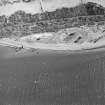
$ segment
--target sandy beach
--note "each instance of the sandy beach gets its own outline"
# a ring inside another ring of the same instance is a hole
[[[2,46],[15,47],[16,48],[17,47],[18,48],[23,47],[25,49],[32,49],[30,48],[38,49],[42,49],[46,50],[44,49],[49,50],[80,50],[85,49],[92,48],[96,45],[98,47],[104,44],[105,44],[105,43],[99,43],[94,45],[94,44],[85,43],[81,45],[73,44],[52,44],[38,43],[37,42],[33,43],[29,43],[25,41],[16,41],[15,39],[5,38],[0,40],[0,45]]]
[[[4,39],[0,39],[0,44],[1,46],[5,46],[17,48],[31,49],[35,49],[50,50],[59,50],[57,51],[62,50],[64,51],[69,50],[73,51],[78,50],[83,50],[97,48],[105,45],[105,40],[100,41],[96,43],[93,43],[85,42],[81,44],[69,43],[56,43],[58,44],[54,43],[56,44],[51,43],[47,43],[35,42],[28,42],[25,40],[22,39],[24,38],[17,40],[14,38],[2,38]]]
[[[76,28],[78,27],[64,29],[60,30],[57,32],[50,32],[40,33],[24,36],[16,38],[14,37],[1,38],[0,41],[0,45],[5,46],[16,48],[20,50],[23,49],[27,50],[32,49],[48,50],[55,51],[80,51],[94,49],[99,49],[97,48],[105,46],[105,39],[104,26],[99,26],[100,29],[99,29],[95,26],[90,27],[84,26],[83,27]]]

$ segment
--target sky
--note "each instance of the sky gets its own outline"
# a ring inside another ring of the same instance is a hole
[[[42,12],[41,11],[39,1],[40,0],[31,0],[34,2],[30,3],[16,3],[13,5],[8,5],[4,7],[0,7],[0,13],[1,15],[4,14],[10,15],[11,14],[18,10],[23,10],[29,13],[30,13],[30,12],[35,14],[36,13]],[[43,4],[43,8],[47,11],[53,11],[57,9],[57,8],[68,7],[72,7],[78,5],[80,2],[80,0],[41,0],[44,1]],[[100,4],[105,7],[105,0],[86,0],[84,1],[88,2],[91,1],[89,2],[94,2]]]
[[[51,10],[55,10],[56,8],[67,7],[71,7],[75,6],[79,4],[81,0],[42,0],[44,1],[43,6],[45,9],[50,11]],[[100,4],[105,7],[105,0],[82,0],[85,2],[94,2]]]
[[[1,6],[0,9],[0,15],[4,15],[3,14],[8,16],[12,14],[16,11],[19,10],[23,10],[28,13],[30,13],[30,12],[34,14],[37,13],[41,12],[39,0],[32,0],[32,2],[30,3],[26,3],[20,2],[22,3],[14,3],[13,5],[9,4],[5,6]],[[44,1],[43,4],[43,8],[47,11],[52,11],[58,9],[56,8],[69,7],[74,6],[78,4],[79,2],[79,0],[42,0]]]
[[[45,9],[52,10],[56,9],[56,8],[61,8],[61,7],[71,7],[77,5],[79,3],[79,0],[51,0],[51,1],[48,0],[48,2],[46,2],[43,4]],[[46,0],[47,1],[47,0]]]

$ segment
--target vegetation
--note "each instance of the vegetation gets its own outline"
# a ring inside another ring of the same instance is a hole
[[[8,18],[5,16],[0,16],[0,37],[18,36],[23,36],[32,34],[36,33],[47,32],[55,32],[61,29],[80,26],[85,25],[93,25],[97,22],[105,21],[105,8],[100,5],[99,5],[95,3],[89,2],[85,4],[81,4],[75,7],[71,8],[67,8],[57,9],[56,11],[50,12],[46,12],[39,14],[34,14],[34,15],[26,13],[23,11],[18,11],[13,14],[9,17]]]

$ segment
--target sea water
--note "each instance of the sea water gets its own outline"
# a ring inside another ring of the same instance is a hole
[[[63,105],[69,105],[73,103],[86,104],[97,104],[97,103],[101,104],[103,103],[104,91],[104,79],[105,73],[104,69],[105,65],[105,55],[104,51],[93,52],[89,53],[86,52],[82,53],[71,53],[73,54],[65,53],[56,53],[46,52],[42,53],[40,50],[39,53],[30,55],[15,57],[17,56],[14,56],[16,52],[12,49],[7,47],[0,47],[0,102],[2,105],[7,104],[15,105],[19,104],[32,105]],[[7,56],[7,55],[12,57],[4,57]]]

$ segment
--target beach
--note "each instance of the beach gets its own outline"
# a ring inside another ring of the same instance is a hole
[[[87,0],[86,3],[81,3],[85,0],[1,0],[0,3],[0,58],[0,105],[105,105],[105,95],[105,9],[103,6],[105,3],[103,2],[98,3],[98,0]]]
[[[29,42],[24,38],[26,37],[22,38],[21,38],[17,40],[18,39],[12,38],[4,38],[0,39],[0,45],[2,46],[6,46],[11,47],[18,48],[22,49],[20,48],[29,49],[35,49],[50,50],[56,50],[61,51],[59,50],[64,51],[68,50],[71,51],[76,51],[81,50],[92,49],[100,47],[105,46],[105,39],[103,39],[100,41],[96,43],[93,43],[85,42],[82,44],[68,43],[51,43],[37,42],[35,41]]]

